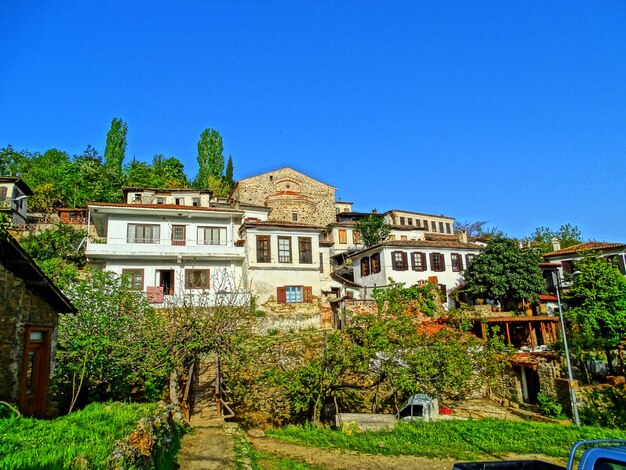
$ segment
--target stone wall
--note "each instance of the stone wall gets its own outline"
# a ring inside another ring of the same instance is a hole
[[[278,303],[273,296],[269,300],[260,306],[265,316],[257,318],[254,329],[255,333],[265,335],[271,332],[294,332],[309,328],[319,329],[329,327],[331,314],[329,306],[327,302],[319,298],[314,297],[312,302],[308,303]]]
[[[28,288],[22,279],[16,276],[0,264],[0,400],[16,403],[19,401],[19,382],[22,366],[25,330],[27,326],[34,325],[52,327],[50,377],[54,374],[54,361],[58,320],[58,312],[35,294],[35,288]],[[46,416],[52,416],[56,412],[50,391],[48,391]]]
[[[335,188],[305,175],[290,168],[284,168],[239,181],[232,195],[232,199],[237,203],[257,205],[271,207],[270,220],[285,221],[292,222],[292,212],[298,212],[298,222],[306,224],[325,226],[335,221]]]

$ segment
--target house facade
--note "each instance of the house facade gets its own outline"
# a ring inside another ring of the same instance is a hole
[[[23,414],[40,418],[53,416],[57,413],[48,384],[54,373],[56,342],[59,318],[59,314],[76,312],[75,308],[65,296],[37,266],[31,258],[10,235],[1,235],[0,240],[0,283],[4,286],[0,308],[0,400],[12,403],[18,403]]]
[[[28,198],[33,195],[33,192],[27,184],[19,178],[15,177],[0,177],[0,212],[8,214],[13,225],[23,225],[27,223],[28,219],[28,206],[27,202]]]
[[[557,239],[553,240],[554,251],[543,255],[547,263],[543,263],[542,269],[545,271],[551,271],[558,270],[560,279],[565,279],[575,271],[575,261],[582,259],[583,255],[591,254],[614,261],[622,274],[626,275],[626,244],[622,243],[598,242],[592,241],[582,243],[561,249]],[[547,278],[550,286],[553,287],[553,283]]]
[[[364,287],[362,298],[371,298],[372,289],[388,286],[391,281],[412,285],[429,282],[437,284],[441,290],[443,304],[448,307],[454,306],[454,300],[449,297],[450,292],[459,287],[463,282],[463,273],[472,261],[473,257],[479,254],[482,247],[478,244],[470,242],[460,236],[457,241],[420,240],[396,240],[386,241],[349,256],[353,263],[354,273],[354,282]]]

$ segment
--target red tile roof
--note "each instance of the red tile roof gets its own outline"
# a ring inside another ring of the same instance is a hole
[[[454,248],[465,249],[480,250],[484,248],[483,246],[473,243],[462,243],[464,242],[450,240],[450,241],[417,240],[389,240],[370,247],[348,256],[350,258],[358,256],[363,253],[381,247],[399,247],[411,249],[420,247],[427,248]]]
[[[232,213],[243,214],[244,210],[230,209],[224,209],[209,207],[168,204],[137,204],[115,203],[88,202],[88,206],[120,208],[130,208],[153,209],[183,210],[188,211],[199,211],[225,213]]]
[[[617,248],[626,248],[626,244],[620,243],[598,242],[594,241],[590,241],[575,245],[556,251],[548,253],[544,255],[545,258],[554,257],[564,255],[582,253],[580,252],[597,251],[610,249]]]
[[[540,294],[539,297],[540,300],[547,301],[557,301],[557,297],[554,295],[552,295]]]

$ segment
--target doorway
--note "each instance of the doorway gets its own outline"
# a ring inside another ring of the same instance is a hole
[[[173,270],[158,270],[157,274],[159,278],[159,285],[162,289],[164,295],[173,295],[174,293],[175,278]]]
[[[46,399],[50,367],[50,354],[51,328],[43,327],[30,326],[26,328],[24,346],[24,350],[20,386],[20,398],[19,396],[20,407],[24,415],[43,418],[45,414]]]

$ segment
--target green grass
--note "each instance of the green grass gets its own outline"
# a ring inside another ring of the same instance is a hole
[[[107,460],[115,441],[123,438],[130,433],[140,418],[151,416],[155,408],[155,404],[94,403],[82,410],[53,420],[40,420],[29,418],[0,419],[0,469],[59,469],[70,468],[71,461],[78,456],[85,455],[90,468],[108,468]]]
[[[253,470],[318,470],[318,468],[292,459],[288,459],[269,454],[257,452],[252,446],[246,436],[240,434],[235,437],[234,453],[235,455],[235,469],[240,470],[250,468],[245,464],[249,463]]]
[[[392,455],[411,455],[432,458],[448,458],[462,460],[475,460],[504,457],[508,454],[540,454],[551,457],[566,458],[570,448],[577,440],[596,439],[626,439],[626,431],[594,427],[580,427],[522,421],[510,421],[486,419],[478,420],[458,421],[454,420],[429,423],[419,422],[411,423],[399,422],[394,431],[359,433],[348,435],[339,430],[292,426],[268,431],[269,436],[295,443],[326,448],[340,448],[375,454]]]

